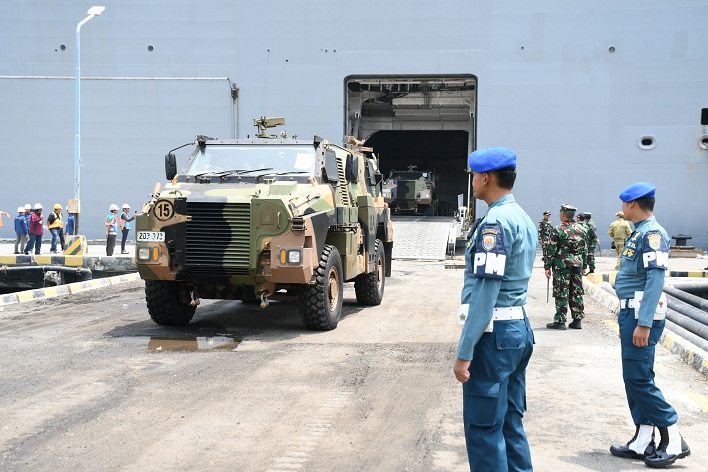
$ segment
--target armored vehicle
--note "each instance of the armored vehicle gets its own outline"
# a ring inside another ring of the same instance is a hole
[[[161,190],[158,183],[150,200],[136,219],[136,260],[140,276],[144,279],[148,312],[155,323],[163,325],[182,325],[190,322],[200,299],[234,299],[261,303],[265,308],[271,299],[288,299],[296,302],[304,325],[314,331],[335,329],[341,314],[344,282],[354,281],[357,303],[364,305],[379,305],[384,294],[385,276],[390,275],[393,234],[389,211],[381,194],[381,180],[377,157],[359,144],[337,146],[317,136],[312,140],[289,139],[281,132],[281,139],[264,134],[266,129],[284,123],[282,119],[262,118],[254,121],[260,131],[253,139],[219,140],[199,135],[193,144],[194,148],[183,169],[178,173],[175,154],[171,151],[165,158],[167,183]]]
[[[434,172],[426,171],[418,171],[415,166],[409,166],[407,171],[392,170],[389,174],[388,178],[383,184],[382,190],[385,201],[394,213],[403,213],[433,215],[437,215],[437,196],[435,188],[437,178]]]

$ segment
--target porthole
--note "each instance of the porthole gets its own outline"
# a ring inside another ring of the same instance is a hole
[[[650,150],[655,148],[656,144],[656,140],[655,136],[651,135],[644,135],[639,138],[637,145],[641,149],[646,150]]]
[[[701,149],[706,150],[708,150],[708,134],[704,134],[699,137],[698,141],[698,145]]]

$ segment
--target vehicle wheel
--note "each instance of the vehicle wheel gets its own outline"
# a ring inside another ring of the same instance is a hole
[[[178,282],[165,281],[145,280],[145,288],[147,307],[151,318],[156,324],[163,325],[183,325],[189,323],[193,317],[196,307],[189,304],[189,294],[184,285]]]
[[[375,245],[375,251],[376,262],[373,272],[366,274],[361,274],[355,278],[355,289],[357,302],[362,305],[371,305],[369,306],[379,305],[382,301],[384,293],[386,264],[386,258],[384,253],[383,242],[377,239]]]
[[[335,329],[341,316],[343,293],[342,262],[338,250],[333,245],[325,245],[318,266],[315,271],[315,283],[300,286],[298,296],[298,307],[303,323],[309,329],[323,331]]]

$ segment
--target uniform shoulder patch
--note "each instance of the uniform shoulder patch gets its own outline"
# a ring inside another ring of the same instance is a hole
[[[501,227],[498,223],[488,223],[480,226],[478,230],[476,251],[474,255],[473,264],[475,277],[498,279],[504,279],[507,255],[503,234]]]
[[[668,268],[669,249],[668,242],[664,237],[662,233],[658,231],[650,231],[645,233],[642,239],[642,250],[643,264],[645,269],[660,269],[667,270]]]

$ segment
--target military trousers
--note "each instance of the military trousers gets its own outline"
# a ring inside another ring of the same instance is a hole
[[[522,422],[523,415],[526,410],[525,371],[533,351],[534,338],[528,318],[520,320],[494,321],[494,332],[484,333],[475,347],[474,356],[469,369],[470,379],[462,385],[463,393],[463,419],[470,470],[476,472],[532,471],[530,450]]]
[[[595,248],[594,246],[593,248],[588,250],[587,259],[587,265],[590,270],[594,271],[595,267],[596,267],[595,262],[595,258],[594,254]]]
[[[620,240],[614,239],[615,249],[617,256],[617,258],[615,270],[618,270],[620,266],[621,256],[624,249],[625,241],[626,240]]]
[[[655,375],[654,371],[655,347],[661,336],[666,320],[654,320],[651,329],[648,341],[648,346],[642,347],[634,346],[632,342],[634,331],[637,325],[633,308],[625,308],[620,311],[618,318],[620,331],[623,377],[628,404],[635,425],[641,424],[665,427],[675,424],[678,420],[678,416],[675,410],[665,399],[661,391],[655,384],[654,379]]]
[[[555,305],[556,311],[554,317],[555,322],[566,323],[568,310],[570,308],[572,319],[584,319],[584,303],[583,298],[584,290],[582,284],[582,273],[578,267],[577,270],[553,268],[553,295],[555,299]]]

